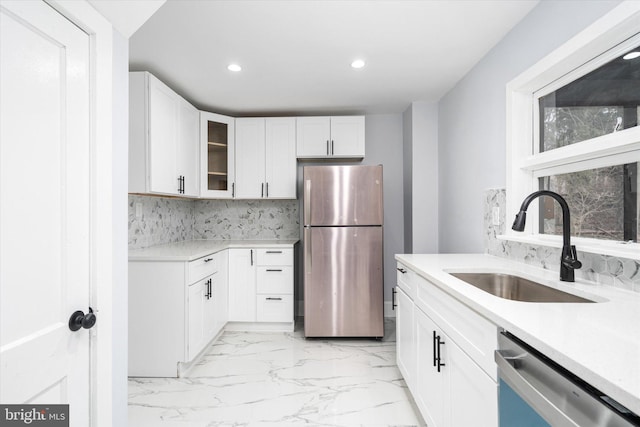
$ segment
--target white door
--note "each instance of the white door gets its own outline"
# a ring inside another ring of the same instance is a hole
[[[169,87],[153,76],[149,74],[149,113],[149,144],[150,192],[173,194],[180,194],[178,190],[179,186],[177,168],[178,154],[179,147],[177,143],[178,111],[179,101],[178,97]]]
[[[177,153],[178,175],[183,177],[183,195],[196,197],[199,193],[199,150],[200,134],[199,111],[185,100],[179,99],[179,117],[178,124],[179,128],[178,137],[178,151]]]
[[[396,299],[397,303],[396,314],[396,340],[397,364],[408,386],[413,393],[415,389],[414,382],[416,375],[416,341],[414,327],[415,323],[414,308],[414,302],[398,287],[396,287]]]
[[[235,141],[236,159],[236,180],[235,178],[236,188],[235,197],[241,199],[256,199],[266,197],[265,180],[265,119],[261,118],[240,118],[236,120],[236,137]]]
[[[228,273],[229,293],[228,298],[229,304],[228,321],[251,322],[256,322],[256,268],[255,263],[256,251],[252,249],[229,249],[229,269]]]
[[[332,156],[341,157],[364,157],[365,151],[365,120],[364,116],[339,116],[335,117],[331,117],[331,143],[330,150]]]
[[[317,157],[321,158],[330,156],[330,117],[298,117],[296,120],[296,132],[297,158],[313,158]]]
[[[442,366],[439,373],[436,364],[436,340],[433,333],[439,334],[442,339],[443,335],[432,320],[420,310],[416,309],[414,313],[416,321],[415,325],[416,329],[416,377],[414,381],[415,392],[414,396],[417,404],[428,426],[433,427],[442,427],[446,425],[445,407],[448,394],[449,384],[447,366]],[[442,345],[441,350],[441,356],[443,363],[447,364],[446,355],[446,345]]]
[[[297,183],[296,176],[297,171],[296,152],[296,122],[294,117],[288,118],[267,118],[265,123],[266,127],[265,146],[265,178],[267,185],[267,197],[272,198],[295,199]]]
[[[87,312],[90,301],[90,181],[90,147],[89,36],[43,2],[3,1],[0,5],[0,375],[0,403],[70,404],[71,426],[90,426],[90,337],[95,329],[72,332],[68,324],[70,316],[76,310]]]

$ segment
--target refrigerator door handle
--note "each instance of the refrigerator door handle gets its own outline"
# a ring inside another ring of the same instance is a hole
[[[305,263],[304,270],[305,268],[305,274],[311,273],[312,266],[312,262],[311,233],[311,229],[308,227],[304,227],[304,247],[305,253],[304,257]]]
[[[310,225],[311,213],[310,208],[311,210],[311,180],[305,180],[304,203],[304,225]]]

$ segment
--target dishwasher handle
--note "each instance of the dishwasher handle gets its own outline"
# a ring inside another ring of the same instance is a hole
[[[494,358],[499,369],[500,377],[511,387],[528,403],[550,424],[555,427],[581,427],[570,418],[559,408],[538,390],[524,377],[520,374],[518,370],[508,359],[515,360],[520,359],[519,356],[515,358],[505,356],[501,350],[496,350],[494,354]]]

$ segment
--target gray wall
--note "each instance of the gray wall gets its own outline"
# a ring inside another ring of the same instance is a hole
[[[404,169],[403,173],[404,211],[404,253],[438,253],[438,131],[438,103],[421,101],[412,103],[403,114],[403,157]]]
[[[505,87],[508,82],[617,5],[619,1],[550,1],[543,1],[535,8],[502,40],[440,101],[438,126],[439,130],[439,248],[442,253],[483,252],[483,190],[490,188],[504,188],[506,184],[505,156],[506,126],[506,96]]]
[[[403,114],[403,205],[404,213],[403,217],[404,221],[404,249],[403,253],[413,253],[413,222],[412,211],[413,201],[412,197],[413,179],[413,138],[412,134],[413,116],[413,107],[411,104]]]
[[[366,115],[366,156],[362,163],[372,165],[383,164],[384,185],[383,189],[384,199],[384,300],[390,302],[392,289],[396,284],[396,265],[394,257],[395,253],[403,253],[404,246],[403,223],[404,216],[403,211],[403,153],[401,149],[403,136],[403,120],[401,114],[391,114],[387,115]]]

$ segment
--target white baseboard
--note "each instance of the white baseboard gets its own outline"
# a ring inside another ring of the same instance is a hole
[[[225,326],[224,330],[229,331],[252,332],[294,332],[294,322],[233,322],[229,321]]]
[[[384,317],[388,317],[392,318],[396,317],[396,313],[392,308],[392,301],[384,301]],[[297,301],[297,307],[296,316],[304,316],[304,301]]]

